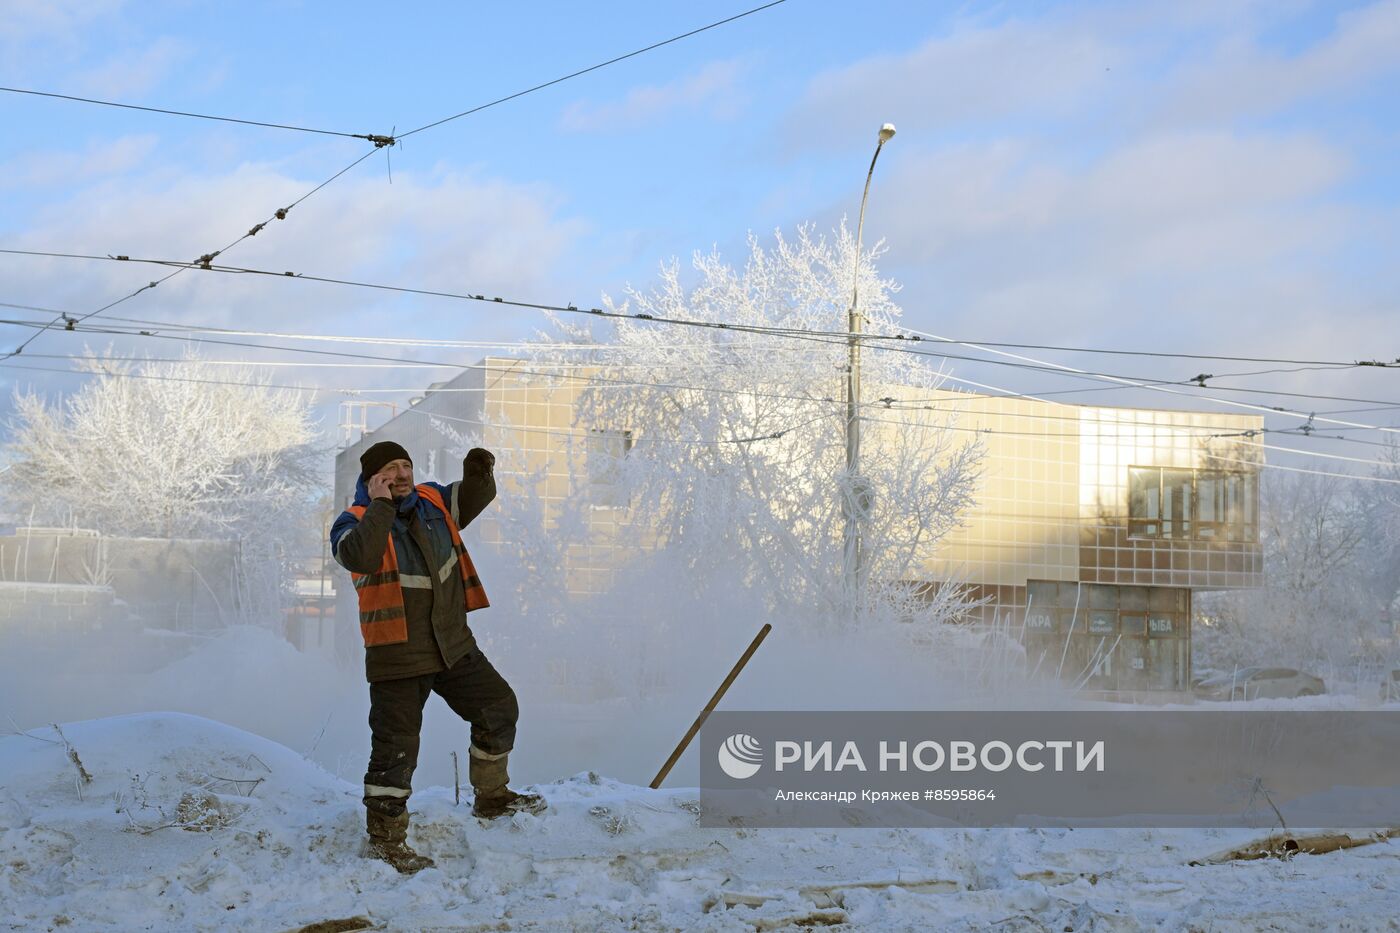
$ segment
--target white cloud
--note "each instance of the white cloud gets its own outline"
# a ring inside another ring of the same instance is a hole
[[[0,41],[18,41],[42,38],[71,39],[75,31],[103,17],[119,10],[124,4],[124,0],[6,0],[0,7]]]
[[[425,174],[396,170],[392,186],[380,174],[342,178],[218,259],[222,263],[432,289],[551,300],[558,297],[560,264],[587,229],[581,221],[560,216],[559,198],[550,190],[453,172]],[[292,177],[269,166],[253,164],[225,174],[129,177],[84,189],[68,201],[35,217],[28,233],[11,240],[16,247],[185,260],[225,245],[278,207],[294,201],[321,180]],[[271,278],[188,271],[110,313],[141,318],[303,332],[494,338],[526,332],[542,320],[537,315],[480,305]],[[165,273],[160,266],[3,258],[7,300],[85,313]],[[52,352],[77,352],[79,342],[50,334],[40,345]],[[175,347],[145,341],[144,351],[170,352]]]
[[[1266,116],[1296,104],[1357,88],[1379,77],[1400,72],[1400,0],[1382,0],[1337,14],[1328,34],[1295,51],[1278,51],[1267,37],[1273,29],[1316,6],[1303,0],[1243,1],[1147,5],[1096,5],[988,25],[973,19],[957,20],[947,33],[930,37],[908,53],[877,55],[816,76],[788,119],[792,149],[819,148],[865,138],[885,119],[928,139],[972,132],[997,134],[1009,126],[1048,126],[1098,137],[1116,131],[1139,131],[1145,126],[1227,126],[1237,118]]]
[[[165,81],[175,69],[191,58],[193,51],[186,43],[168,36],[157,39],[144,49],[123,51],[100,65],[75,75],[73,86],[82,91],[114,99],[138,97]]]
[[[514,184],[465,172],[416,173],[396,167],[392,186],[381,171],[342,178],[224,255],[219,263],[429,289],[558,303],[582,296],[566,290],[567,267],[589,226],[563,214],[559,195],[545,187]],[[429,298],[270,277],[188,271],[110,310],[112,316],[277,332],[501,340],[530,336],[546,325],[543,314],[499,305]],[[323,179],[297,176],[264,164],[249,164],[228,173],[175,175],[167,168],[105,181],[78,190],[71,199],[34,217],[25,234],[11,239],[6,246],[188,260],[225,244]],[[161,266],[0,257],[5,301],[86,314],[171,271]],[[32,385],[47,393],[71,392],[81,379],[19,367],[66,368],[67,364],[37,354],[80,354],[112,348],[116,353],[178,358],[188,345],[174,340],[53,331],[35,342],[13,366],[0,367],[0,441],[11,406],[10,387]],[[414,388],[452,376],[454,370],[405,366],[389,368],[284,367],[273,371],[275,381],[313,387]],[[245,341],[378,355],[396,359],[474,363],[484,351],[423,350],[375,343],[350,345],[233,337]],[[332,362],[334,357],[203,343],[195,347],[205,358]],[[318,396],[328,438],[341,393]],[[34,331],[0,326],[0,351],[7,351]],[[370,394],[363,398],[404,402],[410,394]]]
[[[933,129],[999,121],[1011,116],[1067,112],[1105,80],[1106,71],[1121,61],[1122,51],[1092,32],[1056,23],[1046,25],[1014,21],[994,28],[959,22],[948,35],[932,37],[907,54],[876,56],[815,77],[788,123],[798,144],[819,144],[871,137],[885,120]]]
[[[1058,332],[1095,333],[1097,343],[1124,342],[1113,330],[1155,330],[1168,323],[1159,313],[1170,310],[1179,340],[1282,311],[1273,285],[1302,274],[1345,242],[1353,220],[1342,210],[1316,201],[1347,174],[1349,161],[1340,149],[1310,137],[1183,134],[1151,137],[1113,151],[1083,166],[1059,167],[1034,145],[998,143],[903,155],[879,184],[875,230],[892,243],[892,262],[935,270],[942,294],[956,297],[945,310],[968,332],[1011,333],[1022,327],[1042,338]]]
[[[27,152],[0,164],[0,190],[60,185],[67,188],[139,168],[158,143],[155,135],[133,135],[119,138],[113,141],[93,144],[81,152]]]
[[[1092,209],[1145,219],[1155,224],[1174,219],[1205,218],[1237,209],[1291,202],[1321,193],[1341,179],[1349,162],[1340,149],[1314,137],[1271,135],[1242,136],[1219,132],[1152,135],[1110,152],[1093,170],[1085,197]]]
[[[622,100],[608,103],[575,102],[566,109],[560,120],[561,129],[573,132],[601,132],[635,128],[658,120],[676,112],[703,109],[713,118],[723,119],[733,115],[741,105],[741,93],[737,86],[744,69],[737,60],[710,62],[694,75],[667,84],[632,88]]]
[[[1300,101],[1350,89],[1376,77],[1400,72],[1400,0],[1386,0],[1338,15],[1333,33],[1291,56],[1262,48],[1253,34],[1233,35],[1221,42],[1206,60],[1186,67],[1175,77],[1162,111],[1166,118],[1180,122],[1220,121],[1242,116],[1260,117]]]
[[[1366,355],[1382,320],[1394,329],[1397,277],[1374,246],[1400,236],[1400,213],[1381,199],[1368,203],[1345,195],[1376,163],[1331,129],[1352,117],[1333,112],[1326,128],[1293,104],[1321,102],[1358,88],[1400,65],[1400,0],[1387,0],[1340,16],[1330,34],[1288,54],[1262,51],[1272,30],[1299,11],[1248,2],[1155,8],[1106,6],[992,27],[959,27],[905,55],[875,57],[816,78],[789,118],[796,149],[830,151],[836,140],[873,140],[874,129],[884,118],[900,124],[900,135],[882,158],[870,199],[866,240],[884,237],[891,248],[881,267],[907,284],[901,299],[913,326],[962,337],[1096,346],[1350,359]],[[1270,385],[1375,397],[1367,373],[1269,376]],[[1119,370],[1101,356],[1074,360],[1086,367],[1185,378],[1187,362],[1121,361]],[[1015,387],[1071,384],[1030,373],[983,368],[981,378]],[[845,201],[827,212],[828,219],[855,207]],[[1147,396],[1146,403],[1171,406],[1171,398]]]

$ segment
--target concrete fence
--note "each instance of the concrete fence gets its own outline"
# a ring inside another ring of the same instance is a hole
[[[111,587],[88,585],[0,581],[0,632],[21,624],[28,629],[83,633],[98,630],[116,621],[120,616],[115,610],[115,594]]]
[[[238,545],[233,541],[107,537],[83,529],[23,528],[0,538],[0,603],[0,619],[18,618],[18,612],[29,612],[33,618],[59,620],[61,612],[69,612],[69,623],[86,619],[90,613],[104,612],[110,617],[136,616],[145,625],[182,631],[211,630],[227,623],[237,609]]]

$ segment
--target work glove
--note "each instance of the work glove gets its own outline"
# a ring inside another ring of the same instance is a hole
[[[489,451],[482,448],[472,448],[463,460],[463,477],[474,477],[483,478],[490,475],[495,462],[495,456]]]

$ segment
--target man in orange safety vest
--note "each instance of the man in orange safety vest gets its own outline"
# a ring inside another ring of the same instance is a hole
[[[515,693],[480,650],[465,615],[490,604],[459,533],[495,498],[494,455],[476,447],[463,460],[463,480],[450,484],[414,483],[412,458],[400,444],[385,440],[369,447],[360,458],[362,468],[353,503],[334,523],[329,536],[334,559],[350,572],[359,604],[359,621],[366,648],[366,675],[370,685],[371,756],[363,785],[370,853],[408,874],[434,864],[407,845],[408,801],[417,760],[423,708],[430,693],[437,692],[454,712],[470,723],[469,778],[475,792],[473,814],[484,819],[545,809],[542,797],[509,790],[507,761],[514,744],[519,710]]]

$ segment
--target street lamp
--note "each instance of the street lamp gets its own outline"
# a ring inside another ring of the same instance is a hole
[[[862,322],[858,306],[859,265],[861,260],[864,214],[874,168],[883,145],[895,135],[896,130],[893,124],[885,123],[879,131],[877,144],[868,172],[858,218],[852,293],[848,314],[848,372],[846,398],[846,487],[842,502],[845,521],[843,543],[843,566],[846,588],[854,611],[857,605],[863,574],[860,534],[860,523],[868,514],[873,492],[859,472],[860,446],[860,428],[858,411],[860,402],[860,335]]]

